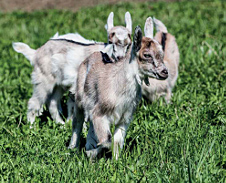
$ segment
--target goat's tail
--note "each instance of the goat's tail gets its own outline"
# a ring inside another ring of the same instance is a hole
[[[37,51],[31,48],[26,44],[21,42],[13,42],[12,44],[13,48],[16,52],[21,53],[30,61],[31,65],[34,65],[34,57],[36,52]]]
[[[153,19],[155,27],[158,33],[159,32],[168,33],[166,26],[159,20],[154,17]]]

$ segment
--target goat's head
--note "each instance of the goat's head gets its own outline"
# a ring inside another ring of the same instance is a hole
[[[134,37],[134,51],[136,52],[137,60],[139,66],[139,70],[141,75],[141,77],[143,77],[146,84],[149,85],[149,83],[147,77],[150,77],[162,80],[166,79],[168,76],[168,71],[163,61],[164,55],[162,48],[162,47],[157,41],[153,39],[153,22],[151,17],[150,17],[146,19],[145,28],[145,37],[142,37],[142,31],[140,27],[138,26],[136,27]]]
[[[129,12],[126,12],[125,17],[125,19],[126,27],[120,26],[114,26],[113,23],[113,19],[114,15],[112,11],[109,15],[107,22],[107,28],[108,38],[108,42],[113,45],[112,46],[113,50],[112,51],[112,55],[115,60],[118,60],[126,56],[127,51],[132,42],[131,38],[132,28],[132,23],[131,16]]]

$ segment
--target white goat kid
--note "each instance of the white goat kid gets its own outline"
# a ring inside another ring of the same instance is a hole
[[[69,90],[71,93],[75,93],[76,85],[77,71],[80,64],[87,57],[94,52],[102,50],[106,47],[107,44],[101,43],[90,43],[76,42],[69,39],[72,37],[81,41],[82,39],[80,35],[66,34],[68,35],[60,36],[56,35],[50,40],[37,50],[32,49],[27,45],[23,43],[13,43],[14,50],[25,55],[25,56],[31,63],[34,67],[32,74],[33,94],[28,103],[28,107],[27,120],[31,123],[30,127],[32,127],[36,116],[39,115],[43,104],[47,104],[52,118],[57,122],[55,123],[65,124],[59,113],[60,101],[65,90]],[[126,41],[131,41],[132,21],[128,11],[125,15],[126,27],[120,26],[113,26],[113,11],[109,16],[107,21],[109,40],[113,45],[118,45],[119,41],[124,50],[127,50],[127,46],[123,46]],[[115,49],[111,49],[111,53],[108,53],[117,60],[126,53],[119,52]],[[72,107],[69,107],[69,116],[70,118],[73,104],[72,99],[67,103]]]
[[[163,51],[161,45],[153,39],[153,26],[152,19],[149,17],[146,21],[146,26],[150,31],[145,31],[146,37],[142,37],[142,32],[140,27],[136,27],[134,37],[133,46],[130,46],[126,57],[117,60],[117,62],[109,64],[103,62],[103,55],[99,52],[95,52],[82,63],[79,67],[77,85],[75,117],[73,121],[73,129],[72,136],[69,148],[72,148],[78,146],[81,129],[84,121],[83,110],[86,119],[90,121],[91,126],[89,133],[93,132],[91,128],[94,128],[95,134],[90,135],[93,136],[96,134],[98,144],[96,143],[93,148],[85,149],[89,151],[88,156],[95,157],[103,147],[110,148],[112,138],[114,143],[113,148],[115,158],[118,159],[119,155],[119,149],[123,147],[125,135],[129,125],[132,120],[132,116],[141,97],[141,86],[143,79],[148,85],[148,77],[153,77],[159,79],[165,79],[168,77],[168,73],[163,61]],[[115,130],[113,138],[110,131],[110,125],[115,125]]]

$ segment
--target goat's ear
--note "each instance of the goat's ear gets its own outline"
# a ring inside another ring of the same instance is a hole
[[[107,22],[107,31],[111,31],[109,30],[112,29],[114,27],[113,22],[114,13],[112,12],[111,12],[108,17]]]
[[[135,51],[138,52],[139,51],[141,47],[142,37],[142,31],[140,26],[137,26],[135,29],[134,37],[133,41],[134,39],[134,43]]]
[[[149,38],[153,39],[153,21],[151,17],[148,17],[146,20],[144,28],[144,31],[145,37],[149,37]]]
[[[126,27],[130,32],[131,34],[132,32],[132,23],[131,14],[128,12],[126,12],[125,15],[125,21]]]

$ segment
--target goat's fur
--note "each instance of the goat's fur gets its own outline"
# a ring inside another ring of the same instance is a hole
[[[127,55],[123,58],[118,59],[117,62],[109,64],[103,62],[102,54],[99,52],[95,52],[84,61],[79,67],[77,85],[75,115],[73,122],[73,131],[71,141],[69,147],[72,148],[77,147],[79,143],[79,139],[85,116],[85,119],[91,121],[91,127],[87,139],[86,149],[91,157],[93,157],[104,147],[110,148],[112,138],[114,143],[113,147],[115,158],[117,159],[119,155],[119,149],[123,147],[125,135],[132,118],[133,113],[141,97],[141,85],[143,80],[148,77],[153,77],[159,79],[165,79],[168,75],[167,70],[163,62],[163,53],[162,48],[158,42],[153,39],[146,37],[142,37],[142,31],[138,26],[135,30],[133,46],[130,46]],[[115,130],[113,138],[110,131],[110,125],[115,125]],[[150,17],[148,21],[153,21]],[[92,137],[93,141],[89,142]],[[91,130],[93,126],[94,131]],[[99,144],[95,143],[96,140]],[[154,29],[151,26],[150,29]]]
[[[38,49],[34,50],[24,43],[13,43],[14,50],[25,55],[27,59],[29,59],[34,68],[32,74],[33,94],[28,103],[28,107],[27,120],[31,123],[31,127],[35,120],[35,117],[40,114],[43,104],[47,104],[52,118],[58,123],[65,124],[59,113],[60,101],[65,90],[68,90],[74,94],[76,86],[77,70],[81,62],[93,52],[103,50],[107,44],[86,40],[78,34],[68,34],[60,36],[56,33],[51,40]],[[108,25],[111,21],[111,28],[108,29],[108,35],[115,33],[109,39],[113,45],[118,44],[119,41],[127,42],[131,40],[131,30],[121,26],[113,26],[113,13],[110,13],[108,20]],[[111,49],[110,55],[117,59],[125,54],[125,52],[118,52],[114,49]],[[126,25],[132,26],[132,21],[129,13],[125,13]],[[68,104],[69,108],[68,115],[70,118],[72,111],[73,101],[69,99]],[[119,45],[125,50],[126,45]]]

